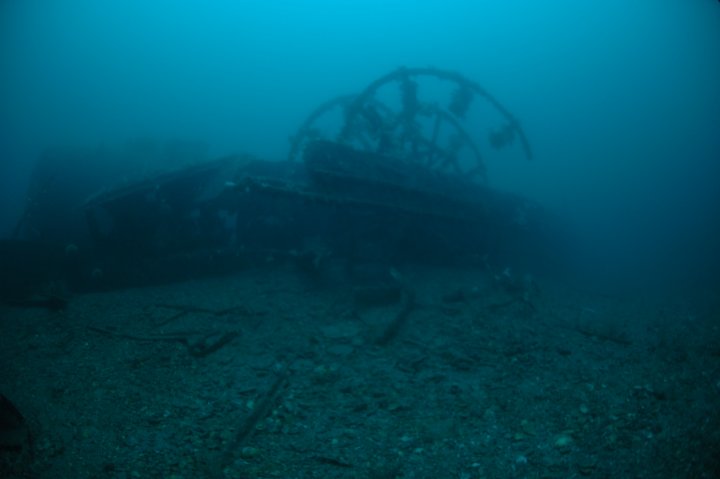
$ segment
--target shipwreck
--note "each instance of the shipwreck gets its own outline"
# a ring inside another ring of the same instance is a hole
[[[384,270],[411,262],[536,269],[547,262],[559,233],[551,216],[530,199],[490,187],[484,161],[501,149],[516,149],[516,155],[532,159],[531,145],[518,120],[499,101],[478,84],[457,73],[433,68],[402,68],[374,80],[360,93],[335,97],[313,110],[291,139],[288,157],[277,162],[241,154],[211,160],[197,143],[162,148],[165,158],[184,157],[183,165],[103,189],[110,175],[118,179],[139,156],[157,154],[159,147],[151,141],[135,141],[124,154],[97,149],[51,150],[38,164],[28,196],[28,202],[13,239],[2,242],[0,254],[23,266],[4,269],[3,290],[15,299],[41,284],[61,280],[74,289],[104,288],[222,273],[267,262],[291,262],[309,274],[320,275],[329,263],[351,277],[374,267]]]

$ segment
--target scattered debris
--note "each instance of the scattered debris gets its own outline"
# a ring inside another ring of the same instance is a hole
[[[33,295],[32,297],[20,299],[8,299],[3,302],[11,307],[28,308],[40,308],[55,312],[64,311],[68,305],[68,300],[69,299],[57,296],[47,296]]]
[[[719,426],[717,376],[718,360],[709,347],[717,337],[711,318],[691,325],[700,334],[686,335],[680,322],[662,323],[687,351],[683,358],[666,354],[649,328],[632,337],[633,343],[619,348],[609,341],[587,340],[574,329],[581,306],[589,304],[596,313],[582,312],[583,320],[598,326],[605,319],[633,317],[636,324],[655,324],[656,316],[649,305],[587,295],[575,301],[557,285],[545,284],[535,315],[525,315],[520,305],[494,311],[487,307],[511,296],[478,272],[404,270],[403,287],[408,291],[398,304],[355,313],[347,283],[307,290],[307,279],[294,268],[277,267],[219,279],[194,281],[153,288],[78,295],[61,323],[52,315],[24,309],[6,309],[0,343],[7,366],[0,377],[2,389],[22,398],[26,420],[32,419],[34,456],[23,477],[255,477],[502,477],[505,472],[549,477],[638,475],[700,477],[716,463]],[[195,361],[183,349],[204,338],[203,352],[240,325],[243,334],[204,361]],[[461,303],[443,303],[442,294],[458,289],[469,291],[478,284],[482,293]],[[5,459],[20,456],[16,451],[0,451],[0,476],[14,477]],[[149,347],[139,339],[183,343],[183,348]],[[258,311],[264,314],[254,327],[243,327]],[[238,303],[247,309],[221,315]],[[118,339],[97,340],[95,333]],[[103,330],[87,332],[88,323]],[[186,311],[171,323],[166,320]]]
[[[415,308],[415,293],[407,289],[403,291],[403,296],[399,312],[396,315],[389,325],[388,324],[384,331],[378,338],[376,342],[379,346],[384,346],[390,343],[398,334],[407,321],[408,318]]]
[[[153,341],[178,342],[184,345],[193,357],[202,358],[218,350],[240,335],[240,331],[215,331],[209,332],[199,331],[177,332],[149,335],[137,335],[114,331],[110,329],[93,326],[87,326],[88,330],[118,338],[140,341]]]
[[[284,370],[277,373],[277,376],[268,390],[259,401],[255,401],[254,406],[251,412],[241,423],[237,429],[235,436],[222,453],[217,463],[212,465],[211,471],[215,477],[223,477],[223,469],[231,464],[235,456],[237,450],[242,447],[255,431],[258,423],[269,415],[273,407],[278,401],[282,391],[288,387],[289,381],[289,374],[288,370]]]

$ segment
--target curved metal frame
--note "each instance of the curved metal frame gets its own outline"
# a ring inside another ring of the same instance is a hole
[[[402,67],[371,82],[359,95],[342,95],[322,104],[305,120],[292,140],[289,157],[292,161],[299,155],[303,145],[315,136],[313,126],[318,119],[334,109],[341,108],[345,110],[344,121],[337,141],[346,144],[359,143],[363,149],[391,156],[399,156],[411,161],[421,161],[431,168],[446,169],[470,176],[478,175],[485,179],[485,167],[479,148],[462,125],[465,114],[475,96],[485,99],[506,121],[501,134],[492,134],[491,143],[494,147],[499,148],[511,143],[517,137],[527,158],[532,159],[532,152],[528,139],[515,117],[496,99],[478,84],[457,73],[434,68],[406,68]],[[432,77],[457,84],[457,88],[448,106],[444,108],[434,104],[420,102],[417,96],[416,77]],[[398,113],[377,100],[376,94],[382,87],[395,82],[399,83],[402,107]],[[462,147],[468,147],[477,165],[463,172],[456,155]],[[447,147],[443,148],[438,145],[439,132],[443,123],[449,124],[453,129],[453,139]],[[420,133],[417,121],[418,116],[430,117],[434,122],[430,139]]]

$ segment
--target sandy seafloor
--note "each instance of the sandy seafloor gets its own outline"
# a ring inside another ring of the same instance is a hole
[[[359,305],[351,287],[341,281],[312,281],[289,268],[278,266],[248,270],[229,276],[135,289],[75,295],[65,312],[6,308],[0,309],[0,389],[26,417],[31,442],[21,451],[0,451],[1,477],[58,478],[568,478],[720,478],[720,295],[699,291],[691,298],[641,294],[601,295],[539,280],[528,298],[498,288],[483,270],[400,269],[407,296],[399,302],[377,306]]]

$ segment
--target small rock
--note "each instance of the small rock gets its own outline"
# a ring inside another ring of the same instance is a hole
[[[240,456],[244,459],[251,459],[256,457],[260,455],[260,451],[259,449],[254,447],[247,446],[242,448],[240,452]]]
[[[554,447],[561,450],[565,450],[569,448],[573,444],[573,440],[571,436],[563,433],[557,436],[554,442]]]

